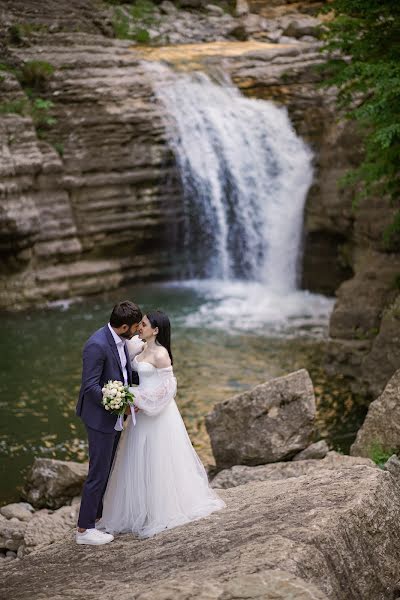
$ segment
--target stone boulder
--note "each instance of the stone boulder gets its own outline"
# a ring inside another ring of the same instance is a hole
[[[75,462],[41,458],[36,458],[27,476],[27,480],[22,493],[24,498],[36,508],[42,508],[46,507],[54,509],[59,508],[70,502],[73,497],[80,495],[82,486],[86,478],[88,469],[88,465]]]
[[[300,38],[304,36],[309,36],[318,37],[320,33],[321,21],[313,17],[300,15],[298,18],[292,18],[289,22],[284,29],[283,34],[288,37],[296,38]]]
[[[260,385],[249,391],[216,405],[213,411],[206,416],[206,427],[210,437],[213,453],[218,468],[227,468],[237,464],[254,465],[276,462],[290,458],[309,445],[314,432],[315,406],[315,399],[312,382],[307,371],[303,369],[283,377],[277,378]]]
[[[16,518],[7,519],[1,515],[0,524],[0,547],[6,551],[17,551],[20,546],[24,543],[24,537],[28,523],[20,521]]]
[[[249,14],[250,10],[247,0],[236,0],[235,13],[236,17],[241,17],[246,15]]]
[[[320,460],[311,459],[298,461],[295,462],[291,461],[256,466],[236,465],[229,469],[225,469],[219,472],[211,481],[211,487],[219,489],[225,489],[246,484],[253,481],[278,480],[307,475],[311,476],[321,470],[333,470],[351,467],[358,465],[366,465],[372,467],[378,468],[373,461],[367,458],[357,457],[353,457],[346,455],[342,455],[334,451],[330,451],[324,459]]]
[[[373,339],[371,350],[362,362],[362,373],[363,379],[367,381],[371,392],[373,396],[378,396],[383,390],[386,384],[398,368],[400,364],[400,296],[399,294],[392,304],[384,309],[378,335]]]
[[[11,561],[3,584],[4,596],[16,600],[32,599],[32,590],[40,590],[40,600],[61,600],[68,593],[68,597],[102,600],[142,600],[242,598],[272,600],[274,589],[276,599],[383,600],[395,598],[400,574],[400,487],[395,477],[388,471],[363,465],[356,465],[348,468],[332,470],[323,469],[310,475],[276,481],[255,482],[218,492],[228,506],[204,518],[166,531],[150,539],[136,539],[133,534],[120,535],[110,544],[96,548],[85,546],[77,548],[72,531],[62,540],[19,561]]]
[[[43,509],[36,512],[26,528],[24,536],[24,547],[23,554],[28,554],[35,550],[45,547],[64,537],[71,529],[76,527],[79,507],[79,503],[72,506],[65,506],[53,512]]]
[[[14,503],[3,506],[0,509],[0,514],[9,519],[15,518],[21,521],[28,521],[32,518],[34,509],[29,503],[22,502],[18,503]]]
[[[396,452],[400,452],[400,370],[397,370],[386,386],[382,394],[374,401],[370,404],[367,415],[363,424],[359,430],[355,441],[351,447],[350,453],[354,456],[369,456],[374,446],[378,446],[386,452],[391,451]]]
[[[35,550],[43,548],[64,537],[76,525],[80,503],[80,498],[76,497],[72,501],[71,505],[64,506],[55,511],[46,509],[35,511],[32,506],[26,503],[11,504],[0,508],[0,555],[9,559],[21,558]],[[30,513],[28,519],[26,513]],[[4,515],[8,515],[7,519]]]
[[[314,443],[309,446],[303,450],[293,457],[293,461],[296,461],[310,459],[322,459],[326,456],[329,451],[328,443],[324,440],[319,441]]]

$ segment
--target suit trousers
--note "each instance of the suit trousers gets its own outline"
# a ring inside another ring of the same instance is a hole
[[[89,470],[87,478],[83,487],[82,496],[78,521],[78,527],[87,529],[95,527],[95,522],[96,518],[101,518],[103,507],[103,499],[113,461],[118,444],[121,432],[104,433],[93,429],[85,425],[88,433],[89,451]]]

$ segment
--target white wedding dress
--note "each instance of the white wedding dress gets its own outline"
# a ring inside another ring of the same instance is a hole
[[[140,384],[135,389],[136,403],[140,409],[136,414],[136,423],[134,427],[131,415],[127,418],[114,460],[103,503],[103,514],[99,525],[111,533],[133,532],[141,538],[150,537],[162,531],[206,516],[226,506],[224,502],[209,485],[206,471],[192,445],[175,400],[176,382],[172,367],[158,369],[148,362],[138,361],[135,356],[131,362],[139,374]]]

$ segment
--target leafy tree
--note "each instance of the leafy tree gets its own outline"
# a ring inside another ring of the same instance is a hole
[[[334,0],[329,5],[329,10],[333,10],[333,19],[328,23],[325,35],[326,47],[329,53],[327,84],[337,86],[339,91],[338,98],[339,105],[346,109],[348,117],[357,121],[364,131],[364,158],[359,167],[348,173],[345,183],[357,186],[362,191],[357,194],[356,199],[371,194],[379,194],[390,199],[392,205],[396,207],[394,221],[384,233],[384,237],[388,250],[399,249],[400,235],[400,2],[396,0]]]

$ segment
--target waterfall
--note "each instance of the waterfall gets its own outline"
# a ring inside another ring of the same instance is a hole
[[[296,289],[298,260],[301,243],[303,211],[306,195],[312,180],[312,153],[294,131],[285,108],[278,107],[272,102],[245,98],[226,78],[214,81],[203,72],[182,73],[173,71],[164,65],[154,63],[146,66],[151,71],[155,94],[164,107],[165,121],[169,142],[176,158],[183,186],[185,202],[185,227],[183,245],[186,255],[187,277],[258,282],[280,293]]]

